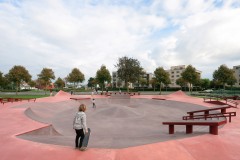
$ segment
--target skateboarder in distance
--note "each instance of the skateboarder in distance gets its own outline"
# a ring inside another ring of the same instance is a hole
[[[76,149],[80,149],[82,146],[83,141],[84,139],[85,134],[86,134],[88,133],[88,130],[86,122],[86,115],[85,113],[86,109],[86,105],[82,104],[79,107],[78,111],[75,116],[73,122],[73,129],[75,129],[76,133],[75,143],[75,147]],[[80,141],[79,143],[79,139],[80,137]],[[84,135],[84,131],[85,133]]]
[[[92,99],[93,107],[95,110],[96,108],[95,99],[94,98]]]

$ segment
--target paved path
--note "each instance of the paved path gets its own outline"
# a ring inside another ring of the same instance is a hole
[[[78,160],[76,159],[85,160],[131,160],[135,159],[142,160],[160,160],[158,159],[165,160],[200,160],[204,159],[211,160],[240,160],[240,120],[239,116],[233,118],[231,123],[227,123],[223,128],[219,129],[219,135],[203,134],[182,139],[178,139],[161,142],[156,142],[149,144],[117,149],[107,149],[90,147],[87,151],[83,152],[76,150],[69,146],[57,145],[40,143],[22,139],[17,137],[16,136],[26,132],[36,130],[43,127],[48,126],[48,124],[38,122],[26,116],[25,112],[27,108],[38,105],[40,107],[50,103],[54,106],[54,104],[64,104],[69,103],[69,98],[72,96],[63,92],[59,92],[56,96],[47,98],[38,99],[37,102],[19,102],[0,104],[0,133],[1,137],[0,142],[0,160],[7,160],[23,159],[28,160],[50,160],[54,159],[63,160]],[[157,98],[164,98],[170,101],[182,102],[186,102],[201,106],[211,107],[212,104],[204,103],[202,99],[189,97],[181,92],[177,92],[166,96],[151,95],[141,96],[135,96],[132,98],[142,98],[146,99]],[[103,96],[95,96],[95,98],[107,98]],[[239,109],[231,109],[237,112],[237,116],[239,113]],[[46,117],[51,117],[50,114],[46,114]],[[80,96],[86,98],[87,96]],[[174,136],[179,136],[178,134]]]

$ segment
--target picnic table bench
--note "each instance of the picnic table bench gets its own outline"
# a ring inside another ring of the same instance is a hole
[[[239,103],[236,101],[232,99],[225,99],[227,105],[229,103],[227,102],[234,104],[236,109]]]
[[[183,116],[182,119],[185,120],[200,119],[205,119],[205,120],[209,118],[213,119],[214,118],[218,118],[218,119],[222,117],[229,117],[229,122],[231,122],[231,118],[232,116],[236,116],[236,112],[227,112],[225,113],[216,113],[200,115],[187,116]]]
[[[12,102],[17,102],[25,100],[28,100],[28,103],[30,101],[34,101],[35,103],[36,99],[37,98],[0,98],[0,102],[3,104],[9,102],[14,103]]]
[[[4,98],[0,98],[0,103],[2,103],[3,104],[7,102]]]
[[[203,96],[204,102],[209,99],[210,101],[213,100],[217,100],[218,102],[219,99],[223,99],[223,96],[209,95],[208,95],[204,97]]]
[[[208,121],[204,120],[199,121],[195,120],[191,121],[180,120],[178,121],[172,121],[162,122],[163,125],[168,125],[169,127],[169,134],[174,134],[174,126],[177,125],[185,125],[186,127],[186,134],[189,134],[193,132],[193,126],[197,126],[195,125],[202,126],[209,126],[209,133],[214,135],[218,135],[218,126],[220,126],[228,122],[225,120],[212,120]]]
[[[217,111],[218,110],[222,112],[220,113],[226,113],[226,109],[231,108],[233,108],[231,106],[227,105],[223,105],[220,107],[216,107],[204,109],[191,111],[187,112],[187,115],[188,113],[190,117],[193,117],[195,113],[199,113],[203,112],[205,116],[206,115],[209,115],[209,112],[212,111]]]
[[[231,122],[231,118],[232,116],[236,116],[236,112],[227,112],[225,111],[229,108],[232,108],[232,106],[227,105],[223,105],[220,107],[216,107],[204,109],[191,111],[187,112],[188,116],[183,116],[182,118],[183,120],[198,119],[205,119],[205,120],[209,118],[217,118],[219,119],[221,117],[229,117],[229,122]],[[221,111],[218,113],[211,113],[210,115],[210,111]],[[195,114],[198,113],[204,113],[199,115],[197,115]]]

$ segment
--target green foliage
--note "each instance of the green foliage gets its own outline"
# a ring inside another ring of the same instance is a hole
[[[137,81],[141,76],[143,73],[143,69],[140,64],[140,63],[137,59],[129,58],[125,56],[125,57],[120,58],[119,57],[118,62],[115,66],[117,69],[117,74],[120,79],[125,82],[125,85],[127,88],[128,91],[128,83],[133,83]]]
[[[102,92],[104,87],[104,82],[110,83],[111,81],[111,76],[109,71],[106,67],[105,65],[102,65],[100,69],[96,72],[96,80],[99,84],[100,82],[100,85],[102,89]]]
[[[54,84],[58,87],[56,88],[62,88],[66,85],[65,84],[64,80],[59,77],[58,78],[55,82]]]
[[[139,82],[141,86],[141,89],[142,87],[144,91],[144,88],[147,84],[147,80],[144,78],[140,78]]]
[[[0,88],[5,88],[6,87],[8,83],[6,77],[2,75],[4,74],[1,72],[0,73]]]
[[[223,86],[225,90],[225,84],[228,83],[230,85],[234,85],[232,84],[236,83],[236,78],[234,76],[234,72],[231,68],[230,70],[226,65],[221,65],[218,69],[214,71],[213,76],[213,81],[219,82],[219,83],[223,85]]]
[[[67,81],[74,84],[74,88],[76,88],[76,84],[81,83],[85,80],[84,74],[77,68],[73,68],[75,69],[72,69],[71,73],[69,73],[69,74],[66,79],[67,79]]]
[[[152,86],[155,92],[155,90],[157,82],[157,80],[154,76],[150,81],[150,83]]]
[[[200,86],[202,89],[206,89],[210,87],[210,80],[208,79],[200,79]]]
[[[95,79],[92,77],[90,77],[88,81],[88,82],[87,86],[91,88],[93,88],[94,87],[96,83],[95,84]]]
[[[159,83],[160,87],[160,95],[161,93],[162,84],[165,84],[167,86],[170,82],[169,73],[164,70],[163,67],[159,67],[155,69],[154,74],[157,82]]]
[[[38,79],[42,80],[45,84],[46,86],[50,84],[51,83],[51,79],[54,80],[55,78],[55,76],[53,70],[48,68],[43,68],[43,69],[39,75],[38,74]]]
[[[181,86],[182,89],[184,87],[187,86],[187,82],[181,77],[177,79],[176,82],[177,85]]]
[[[147,80],[143,78],[139,78],[141,79],[139,81],[141,85],[143,88],[146,84],[147,86]]]
[[[16,65],[11,69],[10,69],[8,74],[6,76],[9,81],[14,83],[15,85],[16,83],[16,95],[19,88],[20,88],[20,84],[23,82],[29,82],[31,80],[31,76],[28,71],[28,70],[25,69],[25,67],[18,65],[20,66],[16,66]]]
[[[227,82],[228,85],[233,86],[237,81],[237,79],[233,76],[235,75],[231,74]]]
[[[53,73],[52,69],[47,68],[43,68],[43,69],[39,75],[38,76],[38,84],[39,82],[41,86],[42,84],[45,88],[46,90],[47,88],[49,84],[50,86],[51,80],[54,80],[55,78],[54,71]],[[45,95],[46,93],[46,92],[45,90]]]
[[[192,91],[192,84],[198,83],[200,78],[199,74],[197,73],[195,68],[190,65],[181,73],[181,75],[184,80],[190,84],[189,90]]]
[[[29,86],[31,87],[35,87],[36,86],[36,82],[32,80],[28,82]]]

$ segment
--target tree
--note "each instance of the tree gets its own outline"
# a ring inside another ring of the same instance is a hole
[[[200,79],[200,85],[202,89],[206,89],[210,87],[210,80],[208,79]]]
[[[36,82],[32,80],[28,83],[30,86],[31,87],[36,87]]]
[[[106,67],[105,65],[102,65],[100,69],[96,72],[96,80],[100,85],[102,89],[102,93],[103,91],[105,81],[106,82],[110,83],[111,81],[111,76],[109,71]]]
[[[236,77],[235,79],[233,70],[229,69],[226,65],[221,65],[218,69],[214,71],[213,76],[213,80],[222,84],[224,89],[225,89],[226,82],[227,83],[231,82],[230,83],[230,85],[233,81],[235,84]]]
[[[121,87],[123,82],[121,81],[123,80],[118,79],[116,85],[119,89],[120,91],[120,87]]]
[[[165,71],[162,67],[159,67],[155,69],[154,74],[156,79],[160,86],[160,93],[158,94],[162,94],[161,93],[162,84],[168,84],[170,82],[169,73]]]
[[[31,76],[28,71],[25,67],[18,65],[17,67],[16,65],[11,69],[10,69],[8,74],[6,76],[9,81],[14,83],[16,86],[16,93],[17,95],[17,91],[20,89],[20,85],[22,82],[26,82],[26,83],[30,81],[31,80]]]
[[[230,77],[228,77],[228,79],[227,84],[231,86],[231,90],[232,88],[232,87],[237,81],[237,80],[234,75],[234,70],[230,70],[232,71],[232,75],[231,73]]]
[[[192,86],[193,84],[198,82],[200,78],[199,74],[197,73],[195,68],[190,65],[181,73],[182,78],[188,83],[189,83],[189,91],[192,92]]]
[[[3,73],[1,71],[0,74],[0,88],[3,88],[5,80],[4,79]]]
[[[51,83],[52,82],[50,81],[55,79],[55,76],[53,70],[48,68],[43,68],[40,74],[38,74],[38,80],[40,83],[40,85],[43,85],[45,90],[45,95],[46,93],[46,89],[48,89],[48,87]]]
[[[221,83],[215,80],[211,80],[213,81],[210,81],[210,88],[212,88],[216,89],[221,87],[222,86]]]
[[[141,86],[142,88],[143,86],[143,92],[144,90],[145,85],[147,85],[147,80],[145,78],[141,78],[139,81],[139,82]]]
[[[154,92],[156,87],[157,81],[155,77],[154,76],[150,81],[150,83],[154,89]]]
[[[55,82],[54,84],[58,87],[56,88],[63,88],[65,85],[65,83],[63,79],[59,77],[58,78]]]
[[[74,87],[75,89],[77,84],[78,86],[78,83],[82,83],[85,79],[84,75],[78,68],[74,68],[74,70],[73,68],[70,74],[69,72],[69,74],[66,79],[67,79],[67,81],[74,84]]]
[[[120,58],[119,57],[118,62],[115,66],[117,69],[117,74],[120,79],[125,82],[125,87],[127,87],[127,91],[129,91],[129,83],[133,83],[137,81],[139,78],[143,70],[143,69],[140,64],[140,63],[137,59],[129,58],[125,56],[125,57]]]
[[[95,79],[92,77],[90,77],[88,81],[88,82],[87,86],[91,88],[92,89],[95,85]]]
[[[185,88],[187,84],[187,82],[181,77],[177,79],[176,82],[177,85],[181,86],[181,90],[184,86]]]

